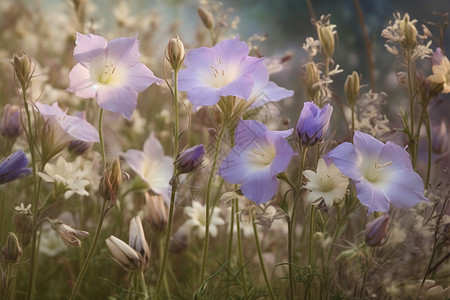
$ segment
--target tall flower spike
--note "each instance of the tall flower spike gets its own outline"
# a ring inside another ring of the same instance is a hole
[[[332,159],[334,164],[340,169],[342,173],[350,178],[354,183],[356,190],[356,194],[361,203],[368,207],[368,215],[375,211],[380,212],[388,212],[391,204],[397,208],[404,209],[415,206],[418,202],[429,200],[424,197],[424,186],[423,181],[419,175],[413,170],[409,155],[405,149],[390,141],[385,144],[381,142],[369,135],[355,130],[353,144],[345,142],[341,144],[327,154],[327,157]]]
[[[232,184],[241,184],[241,191],[247,198],[258,204],[264,203],[270,201],[275,194],[278,188],[278,180],[276,176],[287,168],[292,157],[295,153],[285,138],[292,134],[292,130],[280,131],[269,131],[265,125],[257,121],[251,120],[241,120],[236,128],[235,141],[235,145],[221,165],[218,174],[222,176],[226,181]]]
[[[216,104],[221,97],[230,96],[235,96],[247,100],[250,96],[254,83],[253,73],[259,65],[263,63],[262,59],[248,56],[249,50],[247,43],[240,41],[237,36],[235,39],[224,40],[211,48],[203,47],[191,50],[185,57],[184,63],[187,68],[179,72],[179,91],[187,91],[188,100],[196,107],[201,106],[208,106]]]
[[[123,37],[109,41],[98,35],[77,33],[76,45],[74,51],[74,58],[78,62],[71,71],[69,75],[70,83],[68,91],[74,93],[78,96],[84,98],[96,98],[99,106],[103,109],[118,113],[130,120],[131,116],[137,105],[138,92],[142,92],[154,83],[159,84],[162,80],[154,76],[153,72],[143,64],[139,62],[139,42],[136,37],[131,38]]]

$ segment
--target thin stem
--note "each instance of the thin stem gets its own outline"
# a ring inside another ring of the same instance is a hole
[[[355,129],[355,110],[354,103],[351,103],[351,132],[351,140],[353,140],[353,137]]]
[[[143,270],[141,270],[139,275],[140,283],[142,290],[144,294],[144,299],[149,299],[149,297],[145,281],[144,274]]]
[[[215,176],[215,169],[217,162],[221,141],[226,128],[225,124],[223,124],[220,130],[216,141],[216,145],[215,149],[213,162],[210,173],[207,186],[206,202],[205,225],[205,237],[203,251],[203,256],[201,272],[200,285],[204,280],[206,268],[208,252],[209,242],[209,235],[210,213],[210,208],[211,188],[213,180]]]
[[[311,205],[310,214],[310,231],[309,238],[308,257],[308,263],[311,267],[312,266],[313,260],[313,242],[315,219],[315,210],[314,205]]]
[[[408,49],[406,60],[408,83],[408,91],[410,103],[410,127],[409,131],[411,135],[412,140],[410,140],[411,147],[412,165],[414,169],[416,168],[417,150],[416,148],[417,142],[414,136],[414,115],[415,115],[414,111],[414,107],[415,93],[413,90],[413,78],[415,70],[413,70],[412,60],[411,59],[412,51]]]
[[[239,261],[239,267],[242,268],[244,267],[243,257],[242,238],[240,226],[240,222],[239,218],[236,218],[237,234],[238,251]],[[247,289],[244,270],[242,270],[241,273],[242,286],[243,286],[245,298],[248,298],[248,291]],[[239,206],[238,199],[234,199],[233,201],[234,203],[236,213],[237,212],[239,211]]]
[[[99,132],[100,148],[101,155],[102,157],[103,166],[105,169],[106,165],[106,159],[104,142],[103,135],[102,124],[104,109],[102,108],[100,108],[99,113],[99,121],[98,119],[99,124],[98,128]]]
[[[234,203],[232,205],[231,210],[230,221],[229,238],[228,242],[227,259],[230,260],[232,253],[233,241],[234,223],[235,208]],[[228,299],[229,295],[229,284],[227,287],[227,294],[226,298]],[[236,201],[233,198],[233,202]]]
[[[427,134],[427,143],[428,147],[427,164],[427,169],[425,185],[425,189],[427,189],[429,185],[430,181],[431,173],[431,157],[432,147],[431,130],[429,114],[427,109],[424,110],[426,110],[426,114],[425,123]]]
[[[309,14],[312,19],[317,20],[314,9],[312,3],[312,1],[310,0],[306,0],[307,5]]]
[[[101,211],[100,216],[94,237],[93,243],[92,243],[82,268],[79,274],[76,282],[69,299],[71,300],[75,298],[77,295],[83,279],[88,268],[92,257],[95,251],[97,243],[99,239],[104,219],[107,213],[106,207],[107,203],[107,201],[103,200],[102,203]]]
[[[274,300],[276,299],[272,289],[270,281],[268,277],[263,258],[259,239],[257,229],[254,220],[252,220],[253,227],[255,240],[258,255],[260,264],[263,274],[267,288],[270,294],[271,299]]]

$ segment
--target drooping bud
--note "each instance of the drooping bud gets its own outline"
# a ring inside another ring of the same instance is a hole
[[[31,59],[27,54],[23,53],[18,53],[20,54],[14,54],[11,62],[13,66],[15,73],[16,77],[23,88],[27,87],[32,75],[32,63]]]
[[[129,234],[129,245],[141,255],[143,259],[143,267],[146,268],[148,267],[150,260],[150,249],[146,240],[145,235],[140,217],[136,216],[130,221]]]
[[[5,261],[9,263],[16,263],[22,255],[22,249],[20,245],[17,237],[14,233],[10,232],[8,235],[7,240],[5,244],[2,249],[2,255]]]
[[[4,108],[3,119],[2,117],[0,129],[1,133],[4,137],[13,139],[17,138],[23,131],[23,128],[20,121],[21,115],[20,106],[14,105],[6,104]]]
[[[298,141],[302,144],[306,146],[312,146],[323,139],[328,128],[333,110],[333,108],[331,105],[327,104],[322,108],[317,107],[313,102],[305,102],[296,126],[296,133]]]
[[[146,215],[146,217],[152,228],[155,232],[160,233],[164,231],[167,225],[168,221],[168,211],[166,206],[161,195],[152,195],[146,191],[145,195],[146,203],[146,207],[144,211]]]
[[[114,260],[125,269],[131,271],[137,270],[141,268],[143,263],[143,257],[135,250],[127,244],[121,240],[114,236],[110,236],[106,241],[108,247],[112,254]]]
[[[182,174],[191,172],[197,170],[202,164],[205,153],[203,144],[200,144],[185,150],[180,154],[178,156],[174,163],[178,174]]]
[[[433,152],[438,154],[442,154],[448,151],[449,147],[449,138],[445,121],[441,121],[440,125],[433,126],[432,131],[432,148]]]
[[[198,7],[197,10],[199,16],[205,27],[210,30],[212,29],[214,24],[214,20],[212,15],[209,11],[202,7]]]
[[[105,201],[110,201],[110,204],[107,206],[110,208],[114,206],[118,196],[119,189],[122,183],[122,174],[119,157],[116,158],[108,162],[107,163],[106,167],[103,172],[103,175],[100,181],[99,190],[100,194]]]
[[[89,232],[75,229],[65,224],[62,221],[56,220],[52,223],[52,229],[54,229],[59,235],[63,241],[67,246],[77,247],[81,247],[81,243],[80,239],[85,238],[89,236]]]
[[[344,87],[345,93],[348,100],[351,105],[355,105],[354,104],[359,94],[360,86],[360,81],[358,73],[355,71],[353,71],[352,74],[347,77]]]
[[[365,230],[365,242],[368,246],[375,247],[384,244],[390,220],[389,215],[386,214],[368,223]]]
[[[176,38],[172,38],[170,39],[166,49],[166,58],[172,67],[175,72],[177,72],[181,67],[183,63],[185,56],[186,55],[184,46],[182,42],[179,38],[178,35]]]

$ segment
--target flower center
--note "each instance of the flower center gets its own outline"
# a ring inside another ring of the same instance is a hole
[[[225,69],[220,58],[218,58],[216,63],[214,64],[216,65],[211,65],[209,68],[210,73],[208,79],[208,81],[212,87],[217,88],[223,87],[227,85],[236,79],[237,75],[237,68],[228,66],[227,65]]]
[[[383,171],[384,169],[392,164],[392,161],[382,164],[380,164],[376,162],[373,163],[373,165],[368,165],[368,166],[364,168],[363,174],[367,181],[374,183],[380,182],[387,173],[385,172],[387,171]]]
[[[255,143],[256,147],[251,149],[248,154],[248,157],[250,161],[250,165],[257,168],[262,168],[267,166],[271,164],[271,163],[275,157],[276,153],[275,147],[274,146],[269,144],[261,145]]]
[[[321,177],[320,179],[320,183],[321,191],[326,193],[334,189],[334,184],[332,178],[327,173],[326,177]]]
[[[114,74],[116,70],[116,67],[112,64],[108,64],[110,65],[105,65],[104,68],[103,72],[99,74],[97,74],[97,80],[98,82],[106,85],[112,83],[114,80],[115,75]]]

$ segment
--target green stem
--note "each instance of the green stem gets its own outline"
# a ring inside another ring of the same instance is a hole
[[[215,149],[213,162],[210,173],[207,186],[206,202],[205,223],[205,237],[203,251],[203,256],[201,272],[200,285],[204,280],[206,268],[208,252],[209,242],[209,235],[210,213],[210,208],[211,188],[213,180],[215,176],[215,169],[217,162],[219,151],[221,141],[226,128],[227,127],[223,124],[220,130],[216,141],[216,145]]]
[[[149,297],[145,281],[144,274],[143,270],[141,270],[139,275],[140,283],[142,290],[144,294],[144,299],[149,299]]]
[[[233,238],[234,222],[235,208],[234,203],[233,203],[231,209],[230,221],[229,238],[228,242],[227,259],[229,260],[231,259],[233,243]],[[226,297],[228,300],[229,296],[229,285],[227,285],[227,295]],[[232,201],[234,202],[235,200]]]
[[[253,227],[255,240],[258,255],[260,264],[263,274],[267,288],[270,294],[271,299],[274,300],[276,299],[272,289],[270,281],[268,277],[263,258],[259,239],[257,229],[254,220],[252,220]]]
[[[98,123],[99,121],[99,129],[98,127],[99,132],[100,146],[100,150],[102,158],[103,166],[105,169],[106,165],[106,159],[104,142],[103,135],[102,124],[104,109],[102,108],[100,108],[99,114],[99,118]]]
[[[167,299],[170,299],[170,292],[167,280],[167,278],[166,274],[163,274],[163,279],[162,277],[163,282],[166,292]],[[164,250],[163,246],[164,240],[164,236],[161,236],[160,241],[159,247],[160,251],[160,258],[161,260],[164,255]],[[156,294],[155,295],[156,297]]]
[[[312,266],[313,258],[313,238],[314,234],[315,216],[315,212],[314,205],[311,205],[310,214],[310,231],[309,238],[308,257],[308,263],[311,267]]]
[[[353,103],[349,106],[351,106],[351,135],[352,141],[353,139],[353,137],[355,129],[355,116],[354,103]]]
[[[412,52],[413,51],[409,50],[408,51],[406,59],[407,72],[408,82],[408,91],[410,103],[410,128],[409,132],[411,133],[412,140],[410,141],[411,145],[412,167],[413,165],[414,171],[416,167],[417,151],[417,147],[416,149],[417,142],[414,136],[414,115],[415,115],[414,111],[414,107],[415,93],[413,90],[413,78],[415,70],[413,70],[413,67],[411,59]]]
[[[243,254],[242,242],[242,238],[240,226],[240,222],[239,217],[236,218],[237,234],[238,251],[239,261],[239,267],[242,268],[244,267]],[[243,286],[245,298],[248,298],[248,290],[246,285],[245,274],[244,269],[242,269],[240,273],[241,273],[242,286]],[[234,199],[233,201],[234,203],[236,213],[237,212],[239,212],[239,206],[238,199]]]
[[[427,134],[427,143],[428,147],[427,164],[427,169],[425,185],[425,189],[429,189],[428,188],[430,182],[431,170],[431,158],[432,146],[431,131],[430,120],[428,110],[424,109],[426,110],[426,114],[425,123]]]
[[[107,203],[107,201],[103,200],[102,202],[102,206],[100,216],[95,233],[93,242],[90,248],[87,256],[85,260],[82,268],[79,274],[74,287],[72,291],[71,295],[69,299],[72,300],[73,298],[74,300],[77,295],[83,279],[88,268],[92,257],[95,251],[97,243],[99,239],[104,219],[107,213],[106,207]]]

